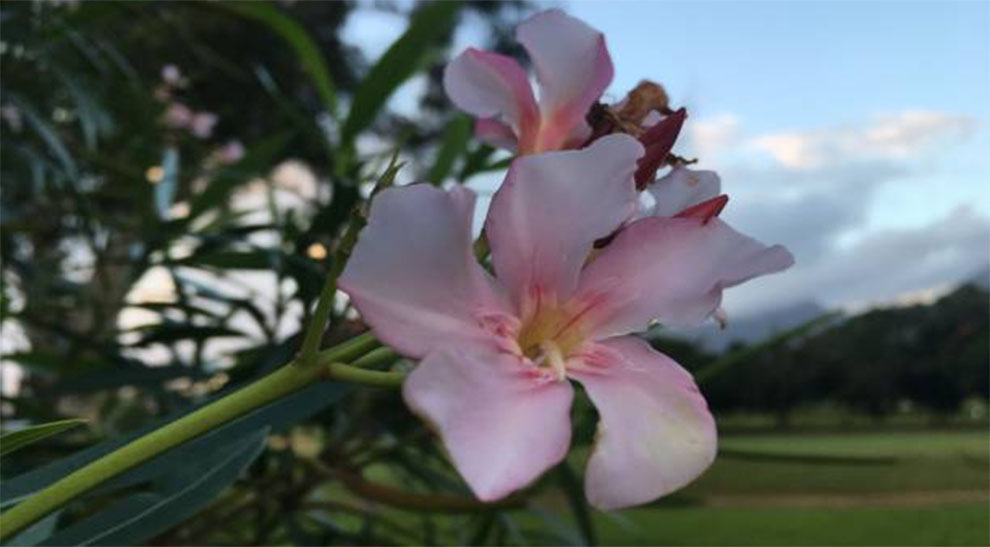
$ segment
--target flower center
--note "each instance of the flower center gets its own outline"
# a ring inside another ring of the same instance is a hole
[[[568,358],[578,352],[584,341],[585,336],[580,320],[580,315],[567,306],[538,306],[524,319],[517,335],[517,342],[522,354],[539,366],[551,367],[557,375],[558,379],[563,379],[565,374],[565,363]]]

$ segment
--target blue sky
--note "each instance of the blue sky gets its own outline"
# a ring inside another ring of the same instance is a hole
[[[643,77],[660,80],[699,119],[716,115],[732,115],[741,119],[747,132],[757,134],[788,130],[805,130],[857,125],[876,115],[921,110],[972,117],[977,126],[972,138],[955,144],[924,178],[933,186],[943,186],[938,194],[923,192],[914,196],[886,195],[902,206],[870,212],[877,225],[916,225],[946,212],[960,202],[974,203],[983,215],[990,215],[990,141],[986,129],[990,116],[990,2],[657,2],[620,0],[615,2],[580,1],[555,4],[605,32],[617,73],[610,92],[617,97]]]
[[[642,78],[663,83],[677,106],[687,106],[690,116],[676,151],[701,158],[700,167],[718,170],[732,202],[723,216],[741,230],[769,243],[782,242],[794,251],[799,263],[791,271],[729,291],[726,307],[743,315],[808,300],[850,309],[930,298],[990,263],[990,2],[721,2],[597,1],[539,2],[540,8],[559,7],[604,32],[617,74],[604,100],[617,101]],[[344,36],[361,45],[373,60],[404,29],[403,17],[357,10]],[[459,30],[454,55],[466,46],[485,46],[479,28],[469,23]],[[418,82],[409,83],[397,98],[396,105],[413,109]]]

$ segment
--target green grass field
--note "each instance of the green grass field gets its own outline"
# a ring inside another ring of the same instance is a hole
[[[830,434],[770,434],[727,436],[721,444],[727,451],[702,478],[681,493],[654,506],[595,516],[601,544],[656,545],[990,545],[990,436],[984,431]]]

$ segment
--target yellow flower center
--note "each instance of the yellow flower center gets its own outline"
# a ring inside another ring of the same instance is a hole
[[[561,306],[538,302],[524,317],[517,336],[517,342],[521,352],[539,366],[551,367],[561,381],[565,376],[565,363],[567,359],[577,353],[585,339],[585,334],[581,321],[582,312],[570,306]]]

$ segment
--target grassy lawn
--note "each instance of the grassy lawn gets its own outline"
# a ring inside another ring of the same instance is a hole
[[[990,521],[987,502],[971,502],[925,507],[801,508],[773,507],[747,508],[651,508],[628,510],[615,516],[597,515],[599,543],[605,545],[986,545],[990,539]]]
[[[890,433],[810,434],[783,433],[725,436],[721,446],[737,453],[720,456],[710,470],[690,487],[651,506],[612,513],[593,513],[599,544],[608,545],[990,545],[990,436],[984,431],[919,431]],[[566,500],[559,489],[548,489],[527,509],[508,513],[515,526],[528,532],[563,532],[542,542],[538,533],[504,537],[505,544],[541,543],[558,544],[576,531]],[[438,543],[464,543],[478,524],[468,515],[447,521],[453,526],[438,531]],[[393,509],[387,513],[397,524],[414,525],[424,516]],[[577,450],[571,457],[574,470],[582,470],[584,455]],[[329,499],[347,500],[349,495],[343,491],[328,492]],[[833,459],[785,458],[780,455],[829,456]],[[370,478],[387,482],[387,475]]]
[[[728,436],[722,439],[722,447],[751,457],[722,456],[702,478],[675,497],[655,507],[629,510],[612,515],[596,515],[602,544],[747,545],[990,545],[990,436],[984,431],[929,431],[917,432],[828,434],[789,434],[783,433]],[[772,458],[781,455],[838,457],[837,463]],[[841,457],[879,458],[871,460],[841,462]],[[766,459],[751,456],[760,453],[772,456]],[[953,501],[955,495],[966,501]]]

